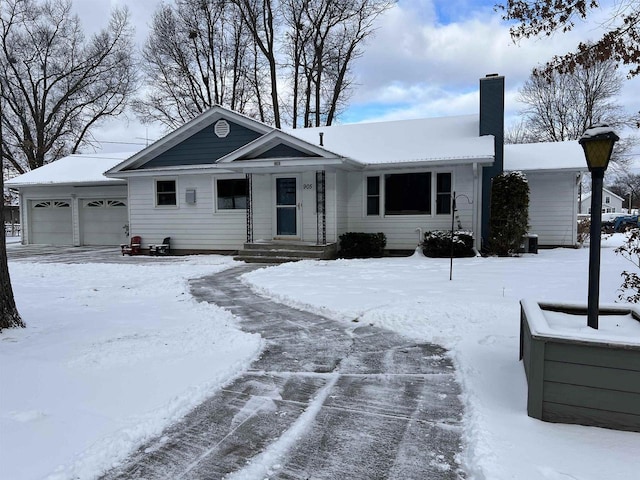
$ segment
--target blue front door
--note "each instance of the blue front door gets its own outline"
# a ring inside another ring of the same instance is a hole
[[[276,235],[279,237],[298,237],[298,220],[297,177],[280,177],[276,179]]]

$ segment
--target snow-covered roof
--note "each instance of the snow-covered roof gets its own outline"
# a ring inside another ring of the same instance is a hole
[[[286,133],[316,145],[320,145],[320,133],[322,133],[322,146],[328,150],[366,165],[373,165],[427,162],[436,162],[446,160],[477,160],[492,161],[494,154],[494,136],[479,136],[479,120],[477,115],[462,116],[339,125],[324,127],[286,130]]]
[[[620,200],[620,201],[624,201],[625,199],[619,195],[614,192],[613,192],[605,187],[602,188],[603,194],[605,193],[610,196],[612,196]],[[582,202],[586,202],[585,201],[590,199],[591,197],[591,192],[587,193],[582,196]]]
[[[506,144],[504,147],[504,169],[508,171],[522,170],[525,171],[554,171],[563,170],[584,171],[588,170],[583,149],[577,141],[566,141],[564,142],[553,142],[518,144]]]
[[[136,152],[120,152],[118,153],[80,154],[70,155],[14,178],[5,183],[10,187],[17,187],[43,185],[49,185],[107,183],[126,183],[120,179],[107,178],[103,173],[134,154]]]

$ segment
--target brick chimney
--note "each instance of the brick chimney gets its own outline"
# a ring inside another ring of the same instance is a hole
[[[486,248],[489,236],[489,227],[491,186],[492,180],[495,176],[503,172],[504,158],[504,101],[505,81],[504,77],[497,74],[489,74],[480,79],[479,135],[493,135],[495,139],[495,156],[494,165],[483,167],[482,206],[482,216],[481,227],[482,249]]]

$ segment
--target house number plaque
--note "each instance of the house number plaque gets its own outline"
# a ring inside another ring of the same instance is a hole
[[[313,188],[313,184],[309,183],[305,184],[303,184],[303,189],[306,190],[312,190]]]

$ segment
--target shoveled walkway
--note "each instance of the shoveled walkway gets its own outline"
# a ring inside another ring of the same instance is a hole
[[[192,281],[191,290],[196,298],[222,306],[238,316],[242,330],[259,333],[265,340],[266,348],[250,369],[168,429],[158,438],[141,447],[123,465],[104,476],[103,480],[124,479],[221,479],[225,478],[370,480],[377,479],[465,479],[457,461],[461,448],[461,427],[462,407],[452,365],[443,348],[430,344],[417,344],[388,331],[357,323],[350,327],[322,317],[280,305],[253,294],[239,279],[240,275],[257,267],[246,265]]]

